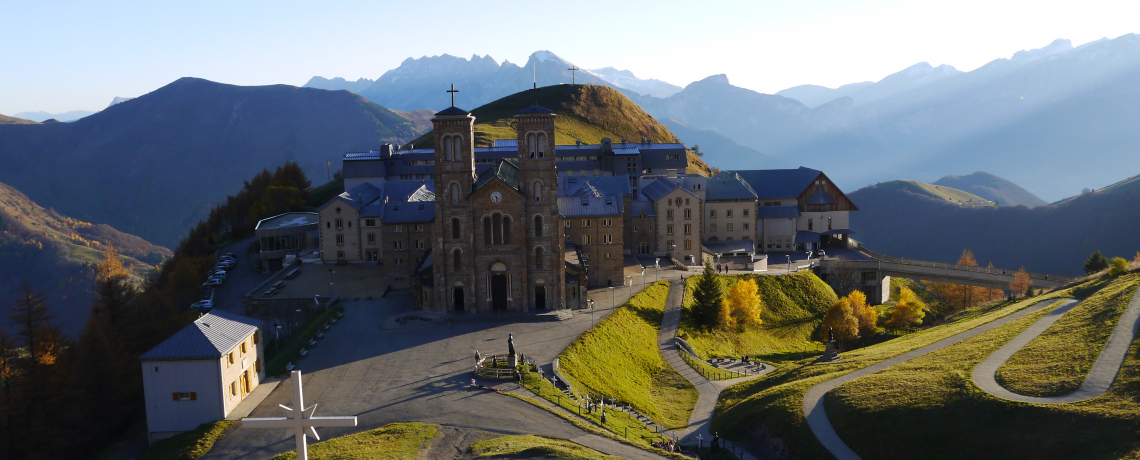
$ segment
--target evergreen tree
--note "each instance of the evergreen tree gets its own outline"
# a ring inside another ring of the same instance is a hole
[[[1108,268],[1109,266],[1109,260],[1098,250],[1091,255],[1086,261],[1084,265],[1084,271],[1086,276],[1099,272]]]
[[[695,322],[700,326],[706,329],[716,328],[723,307],[724,295],[724,288],[722,282],[709,261],[706,261],[704,272],[696,281],[696,285],[693,292],[692,310]]]

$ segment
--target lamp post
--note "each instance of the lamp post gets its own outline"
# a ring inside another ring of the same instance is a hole
[[[626,277],[629,285],[629,297],[632,298],[632,276],[628,276]]]
[[[280,331],[282,327],[280,324],[276,324],[274,329],[275,335],[275,352],[274,356],[277,357],[276,356],[279,352],[279,331]]]
[[[333,269],[329,269],[330,279],[329,286],[330,284],[330,299],[334,296],[333,285],[333,274],[335,274],[335,270]]]
[[[611,286],[609,288],[611,291],[611,310],[612,310],[616,307],[615,302],[616,304],[616,300],[615,287]]]
[[[646,269],[644,266],[641,271],[641,275],[643,283],[642,282],[642,287],[644,290],[645,284],[645,277]]]
[[[591,313],[591,327],[595,326],[594,325],[594,303],[595,303],[593,299],[587,299],[587,302],[589,306]]]
[[[791,274],[791,266],[790,255],[786,255],[788,262],[787,273]]]
[[[660,259],[659,257],[655,259],[655,282],[659,282],[659,272],[660,266],[659,261],[660,263]]]
[[[703,438],[701,434],[698,433],[698,454],[702,446],[702,442]]]

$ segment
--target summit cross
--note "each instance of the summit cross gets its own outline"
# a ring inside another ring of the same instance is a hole
[[[453,107],[455,106],[454,101],[454,94],[460,91],[454,89],[454,84],[451,84],[451,89],[447,91],[446,92],[450,93],[451,99],[451,106]]]
[[[293,408],[279,405],[284,413],[284,418],[242,418],[240,428],[286,428],[285,439],[292,433],[296,438],[296,451],[298,460],[307,460],[307,445],[306,436],[310,436],[319,441],[320,439],[315,429],[317,427],[338,427],[357,426],[357,417],[351,416],[317,417],[313,416],[317,404],[304,409],[301,373],[298,369],[291,372]]]
[[[576,65],[572,65],[572,67],[567,69],[568,70],[572,72],[572,85],[576,85],[576,71],[581,70],[581,69],[576,67]]]

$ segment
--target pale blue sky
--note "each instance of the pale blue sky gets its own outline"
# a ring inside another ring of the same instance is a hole
[[[477,54],[522,64],[533,51],[547,49],[584,68],[613,66],[682,86],[713,74],[726,73],[733,84],[767,93],[806,83],[830,86],[877,79],[921,61],[971,70],[995,58],[1008,57],[1018,50],[1042,47],[1059,37],[1071,39],[1074,45],[1140,31],[1140,2],[1131,0],[1033,1],[979,0],[931,1],[884,0],[756,1],[727,2],[705,1],[509,1],[211,2],[83,2],[73,1],[39,2],[0,0],[0,31],[6,43],[0,50],[0,112],[100,110],[115,96],[139,96],[186,75],[239,85],[303,84],[313,75],[376,78],[406,58],[447,53],[466,57]]]

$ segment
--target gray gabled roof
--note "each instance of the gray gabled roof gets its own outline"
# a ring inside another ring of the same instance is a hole
[[[706,185],[706,200],[740,200],[757,199],[757,194],[747,182],[737,174],[732,172],[723,172],[707,180]]]
[[[585,197],[562,197],[558,198],[558,202],[559,212],[566,218],[617,216],[622,215],[623,201],[620,197],[589,196]]]
[[[517,165],[510,161],[506,160],[498,160],[488,171],[481,173],[477,179],[475,187],[477,190],[486,184],[490,182],[493,178],[498,177],[509,186],[517,190],[519,189],[519,171]]]
[[[733,171],[748,182],[760,199],[780,198],[790,198],[797,197],[812,184],[815,179],[821,175],[821,171],[803,167],[796,169],[753,170]]]
[[[463,116],[470,115],[470,112],[460,108],[453,106],[436,113],[435,116]]]
[[[682,187],[676,182],[668,178],[661,177],[644,187],[641,191],[646,197],[652,201],[658,201],[676,189],[680,189],[690,195],[699,199],[699,197],[688,190]]]
[[[383,191],[369,183],[363,183],[354,188],[339,195],[320,207],[318,211],[323,209],[335,202],[341,202],[350,206],[359,211],[367,205],[372,204],[383,196]]]
[[[435,211],[435,201],[406,202],[400,201],[390,201],[384,205],[383,222],[387,224],[410,223],[425,223],[430,222],[434,219]]]
[[[257,330],[263,321],[219,310],[215,310],[204,315],[142,355],[139,360],[178,360],[219,359]]]
[[[631,216],[640,216],[643,211],[647,217],[655,216],[655,209],[652,202],[648,201],[640,200],[638,201],[631,201],[630,205],[631,207]]]

